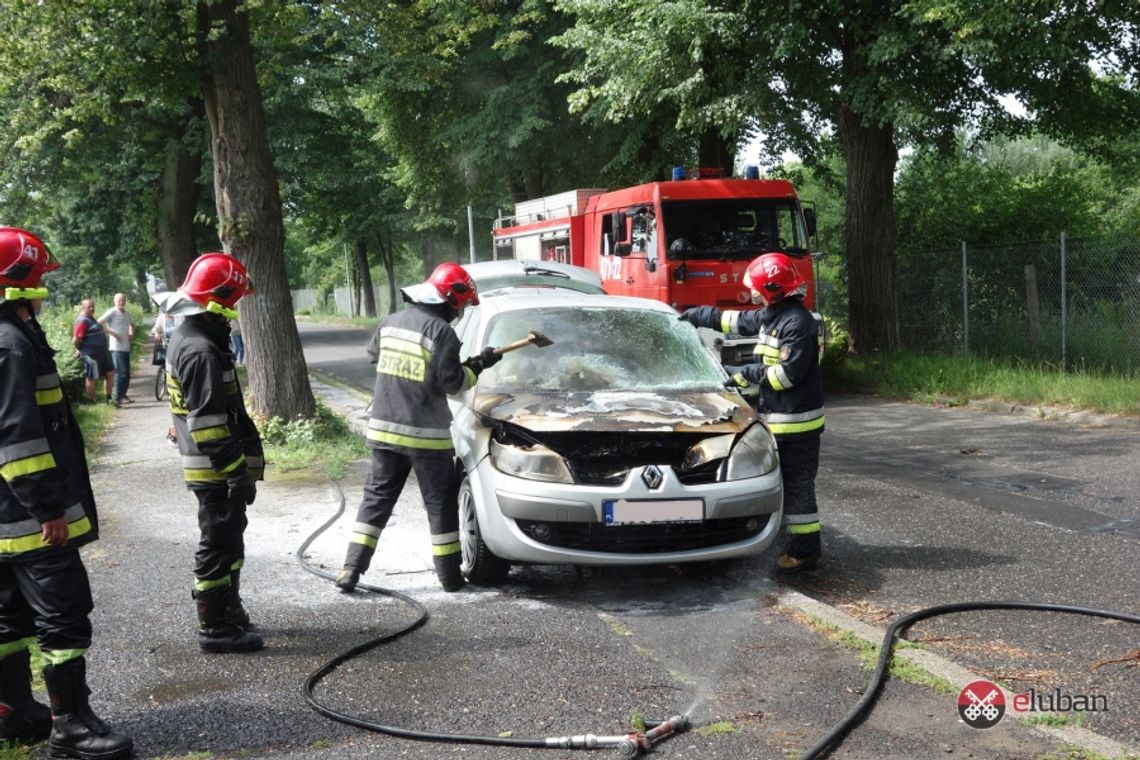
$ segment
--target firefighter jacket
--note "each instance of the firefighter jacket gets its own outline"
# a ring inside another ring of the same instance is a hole
[[[380,324],[373,339],[377,368],[372,407],[367,433],[367,443],[374,448],[386,448],[408,455],[452,456],[453,448],[450,432],[451,415],[446,396],[462,392],[475,384],[477,374],[459,361],[460,342],[451,325],[428,305],[413,305],[388,317]]]
[[[263,449],[259,433],[246,410],[229,346],[229,326],[209,313],[187,317],[171,337],[166,358],[167,384],[171,409],[187,487],[196,490],[227,487],[227,480],[246,471],[255,480],[262,479],[264,467]]]
[[[37,323],[25,321],[16,312],[15,303],[0,304],[0,562],[26,561],[95,541],[98,534],[96,507],[89,479],[81,431],[64,394],[51,349]],[[68,541],[63,547],[55,547],[41,541],[41,524],[63,516],[69,522]]]
[[[754,351],[757,363],[731,370],[760,387],[760,412],[776,438],[805,437],[822,433],[825,421],[821,371],[819,362],[821,343],[819,324],[800,298],[790,297],[765,308],[746,311],[720,310],[714,307],[701,307],[694,318],[697,325],[745,336],[754,335],[758,337]]]

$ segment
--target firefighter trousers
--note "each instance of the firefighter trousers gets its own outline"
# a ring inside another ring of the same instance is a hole
[[[92,627],[89,616],[94,607],[87,573],[77,548],[64,548],[48,552],[35,559],[0,564],[0,659],[26,647],[30,638],[35,637],[48,664],[58,665],[82,656],[91,644]]]
[[[788,554],[801,559],[818,558],[821,554],[820,530],[821,526],[816,497],[815,482],[819,466],[820,434],[788,438],[776,437],[784,495],[784,525],[788,538]]]
[[[361,502],[346,555],[345,566],[362,573],[369,567],[380,535],[388,521],[410,473],[415,472],[431,533],[433,558],[453,557],[458,568],[459,551],[457,488],[454,465],[451,457],[435,455],[408,455],[385,448],[374,448]]]
[[[195,590],[200,592],[231,585],[231,573],[240,571],[244,561],[244,532],[248,523],[245,504],[240,500],[228,498],[226,487],[195,490],[199,502],[198,519],[200,534],[199,544],[195,554]]]

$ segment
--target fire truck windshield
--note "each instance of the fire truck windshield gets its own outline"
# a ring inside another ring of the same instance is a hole
[[[792,200],[757,198],[724,198],[705,200],[661,201],[661,222],[666,240],[669,259],[690,259],[713,258],[728,260],[749,260],[766,251],[778,250],[799,253],[807,251],[807,239],[798,208]]]

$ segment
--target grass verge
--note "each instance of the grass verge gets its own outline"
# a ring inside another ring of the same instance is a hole
[[[970,400],[993,400],[1028,406],[1043,406],[1073,408],[1140,418],[1140,379],[1132,375],[1107,375],[1078,370],[1063,373],[1050,369],[977,357],[925,355],[905,351],[869,357],[847,355],[836,363],[824,365],[825,382],[829,389],[863,393],[877,393],[890,397],[924,402],[963,403]]]
[[[348,422],[334,413],[318,399],[316,415],[310,419],[283,420],[277,416],[271,419],[254,418],[263,439],[267,466],[280,472],[307,470],[323,471],[335,480],[341,478],[348,462],[367,457],[368,450],[362,436],[351,428]]]

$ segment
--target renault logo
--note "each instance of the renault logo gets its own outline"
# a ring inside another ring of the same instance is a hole
[[[655,465],[649,465],[643,469],[642,476],[643,481],[649,489],[653,490],[661,486],[663,479],[663,475],[660,469]]]

